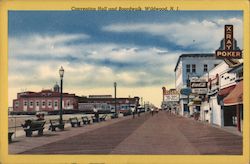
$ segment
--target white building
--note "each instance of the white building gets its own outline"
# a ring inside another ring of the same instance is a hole
[[[229,88],[230,87],[235,85],[236,84],[235,80],[236,76],[236,74],[232,73],[226,73],[231,69],[223,60],[219,65],[214,68],[207,73],[203,75],[203,77],[207,77],[209,79],[208,90],[206,101],[203,101],[201,105],[201,115],[200,119],[207,122],[220,126],[224,126],[224,114],[223,109],[218,99],[218,94],[221,94],[224,92],[223,89],[228,90]],[[220,93],[219,92],[219,90],[223,90]]]
[[[180,90],[187,87],[187,82],[188,78],[195,77],[200,77],[204,75],[204,74],[212,69],[222,62],[222,60],[216,59],[212,53],[210,54],[184,54],[180,55],[177,62],[174,70],[175,72],[175,89]],[[180,95],[180,106],[179,113],[180,115],[184,115],[186,113],[190,114],[189,113],[188,102],[187,96],[183,95]]]

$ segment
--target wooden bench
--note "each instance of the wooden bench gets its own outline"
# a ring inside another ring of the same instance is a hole
[[[82,118],[83,124],[90,124],[91,120],[88,120],[90,119],[86,116],[83,116]]]
[[[118,114],[116,113],[115,113],[111,116],[111,120],[112,119],[118,118]]]
[[[22,124],[22,126],[24,130],[26,133],[26,137],[31,137],[33,132],[34,131],[38,131],[38,135],[40,136],[43,135],[44,125],[45,125],[45,121],[41,120],[40,121],[32,120],[25,120],[25,124]]]
[[[64,129],[64,123],[63,121],[61,125],[60,123],[60,119],[51,119],[50,121],[50,125],[49,130],[54,131],[56,131],[56,128],[60,128],[58,129],[62,130]]]
[[[91,116],[93,124],[95,122],[99,122],[100,121],[99,118],[98,118],[95,116]]]
[[[101,118],[100,116],[100,121],[105,121],[107,116],[107,114],[104,114],[104,116],[103,114]]]
[[[12,135],[15,133],[13,132],[8,132],[8,143],[11,143],[12,141]]]
[[[81,126],[81,122],[77,120],[79,119],[76,117],[72,117],[74,118],[70,118],[69,120],[71,124],[72,127],[75,127],[76,124],[79,128]]]

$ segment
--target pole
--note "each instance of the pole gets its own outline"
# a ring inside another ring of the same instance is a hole
[[[238,131],[242,132],[241,131],[241,127],[240,120],[241,122],[240,117],[240,110],[239,105],[240,104],[236,105],[236,109],[237,121],[237,125]]]
[[[63,122],[62,120],[63,120],[62,116],[63,112],[62,114],[63,110],[62,112],[62,106],[63,92],[63,80],[61,77],[61,81],[60,94],[61,92],[60,97],[60,124],[64,123]]]
[[[116,89],[117,83],[115,81],[114,85],[114,89],[115,99],[115,112],[117,115],[117,108],[116,95]]]

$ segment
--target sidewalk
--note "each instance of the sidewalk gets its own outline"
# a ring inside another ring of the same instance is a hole
[[[23,130],[19,130],[18,133],[17,137],[13,139],[13,141],[9,146],[9,153],[12,154],[16,154],[24,152],[34,148],[48,144],[49,144],[75,136],[84,133],[94,130],[96,130],[103,127],[111,125],[124,120],[129,119],[129,117],[121,117],[118,119],[108,119],[105,121],[98,123],[93,123],[89,125],[86,125],[79,127],[72,128],[70,124],[68,122],[65,126],[65,127],[64,131],[57,130],[56,132],[49,131],[48,129],[48,125],[46,125],[43,136],[37,136],[37,132],[34,132],[34,133],[33,137],[25,137],[25,134]]]
[[[241,155],[243,151],[242,140],[242,136],[235,135],[219,128],[216,128],[206,124],[186,118],[173,115],[162,111],[152,116],[148,113],[138,116],[134,119],[130,116],[107,121],[83,127],[75,128],[66,128],[65,131],[49,132],[41,137],[29,137],[18,138],[18,141],[9,145],[9,153],[14,154],[18,153],[21,154],[105,154],[151,154],[164,155],[168,154],[183,155],[208,154],[233,155]]]

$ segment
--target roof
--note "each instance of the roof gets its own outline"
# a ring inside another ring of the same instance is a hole
[[[228,73],[234,73],[239,70],[242,70],[243,68],[243,63],[240,64],[234,67],[230,70],[229,69]]]
[[[214,54],[212,53],[206,53],[202,54],[184,54],[180,55],[176,64],[174,71],[176,71],[177,67],[178,66],[181,59],[181,58],[186,57],[214,57]]]

